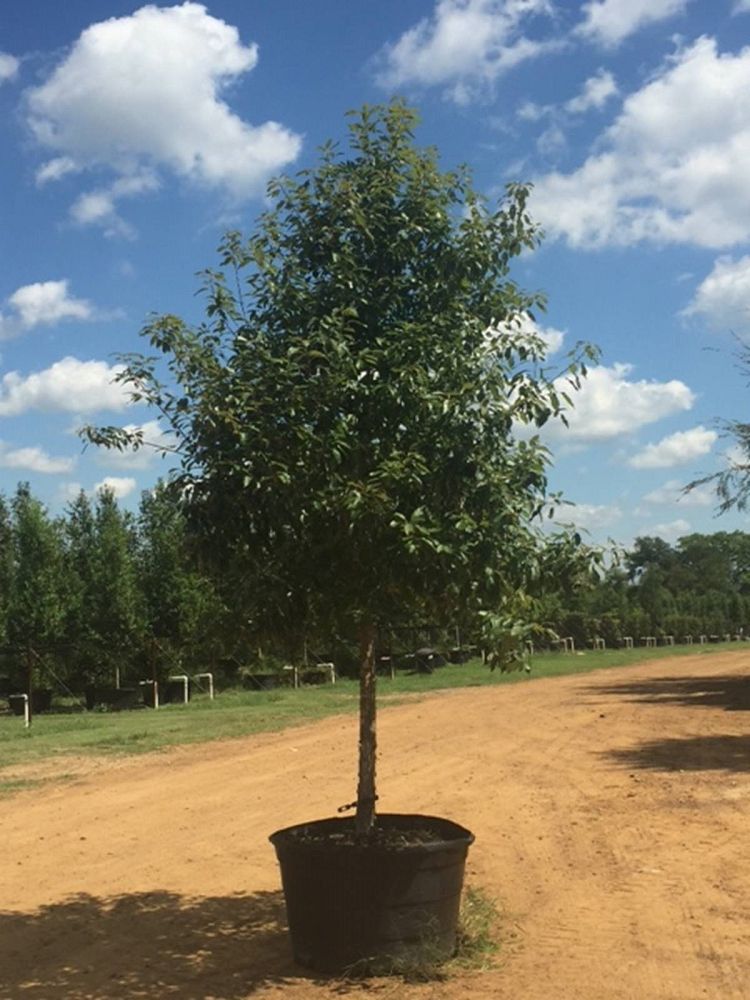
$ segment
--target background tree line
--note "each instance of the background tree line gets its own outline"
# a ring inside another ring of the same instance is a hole
[[[83,492],[55,518],[22,482],[10,498],[0,495],[0,674],[21,688],[30,650],[39,679],[80,692],[87,684],[112,684],[117,669],[123,683],[186,670],[213,669],[229,681],[236,678],[238,666],[258,659],[259,649],[233,594],[202,564],[181,511],[165,484],[143,493],[136,513],[121,509],[112,491],[102,490],[93,499]],[[625,636],[673,635],[678,642],[686,636],[750,633],[750,534],[737,531],[687,535],[672,545],[657,537],[641,537],[606,570],[568,577],[566,586],[543,597],[540,618],[552,634],[572,636],[580,649],[599,636],[612,648]],[[307,637],[311,650],[334,656],[340,669],[354,665],[353,651],[335,637],[318,635],[313,625]],[[264,648],[260,659],[302,658],[298,635],[279,635],[276,644]],[[446,643],[453,642],[454,625],[460,625],[465,642],[475,638],[470,620],[440,623]]]
[[[597,636],[603,638],[608,646],[616,646],[623,636],[639,637],[673,635],[677,643],[687,636],[736,634],[749,631],[750,619],[750,534],[736,531],[685,535],[672,546],[661,538],[647,536],[636,538],[634,545],[605,571],[578,583],[575,590],[559,591],[547,600],[545,611],[546,625],[559,635],[571,636],[582,649]]]
[[[83,490],[60,517],[53,517],[23,482],[10,499],[0,495],[0,673],[15,690],[31,656],[40,681],[53,680],[79,693],[86,684],[112,684],[116,667],[124,681],[163,675],[176,670],[202,667],[223,654],[227,609],[213,581],[203,572],[191,552],[182,515],[163,484],[143,493],[137,513],[121,510],[112,491],[101,490],[93,500]]]

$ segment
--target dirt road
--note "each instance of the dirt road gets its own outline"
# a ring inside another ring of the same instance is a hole
[[[310,978],[290,960],[276,863],[266,836],[275,828],[332,813],[352,797],[356,739],[354,718],[334,718],[304,728],[114,763],[64,785],[17,795],[0,803],[0,999],[10,1000],[117,1000],[123,998],[206,1000],[362,998],[568,1000],[749,1000],[750,991],[750,653],[743,650],[482,690],[466,689],[383,710],[380,725],[380,809],[447,815],[476,832],[467,879],[493,896],[503,908],[502,952],[496,969],[462,974],[446,982],[410,985],[382,979],[366,987]]]

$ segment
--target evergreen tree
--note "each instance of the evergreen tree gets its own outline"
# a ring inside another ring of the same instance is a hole
[[[8,609],[8,641],[18,649],[20,659],[25,659],[30,670],[40,660],[51,660],[58,654],[66,619],[68,594],[64,570],[64,550],[61,524],[51,519],[42,503],[32,496],[28,484],[20,483],[12,500],[12,584]]]
[[[12,519],[11,510],[5,497],[0,494],[0,645],[8,642],[8,620],[14,577],[14,560]]]
[[[126,668],[143,655],[144,620],[136,564],[136,535],[132,517],[120,510],[113,492],[108,489],[101,489],[97,497],[94,513],[94,540],[91,564],[91,593],[89,598],[86,631],[90,634],[99,659],[96,673],[102,679],[113,679],[115,667]]]
[[[138,519],[139,550],[138,554],[139,576],[144,602],[144,620],[149,633],[156,641],[164,656],[176,662],[184,660],[198,667],[204,658],[210,658],[218,652],[224,620],[223,606],[209,577],[197,568],[195,557],[189,549],[184,513],[161,481],[152,491],[145,491],[142,495]]]
[[[68,507],[64,521],[65,553],[65,567],[68,591],[68,602],[65,626],[65,640],[75,660],[75,676],[76,688],[93,681],[100,663],[100,646],[95,626],[95,608],[98,600],[96,567],[97,563],[97,543],[93,507],[83,489]]]

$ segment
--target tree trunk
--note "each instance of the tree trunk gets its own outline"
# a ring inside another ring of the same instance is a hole
[[[33,712],[32,702],[34,690],[33,659],[31,646],[27,644],[26,651],[26,681],[28,713],[28,717],[29,723],[31,723]]]
[[[371,622],[365,621],[360,624],[359,635],[360,659],[359,764],[356,821],[356,833],[363,835],[369,834],[373,826],[375,816],[376,728],[376,679],[374,651],[376,630]]]

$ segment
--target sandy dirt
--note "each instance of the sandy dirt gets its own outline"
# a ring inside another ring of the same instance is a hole
[[[370,998],[528,1000],[745,1000],[750,996],[750,653],[743,650],[482,690],[464,689],[385,709],[380,717],[380,808],[449,816],[477,833],[469,858],[467,880],[494,897],[502,908],[500,956],[494,969],[460,973],[446,981],[413,985],[387,979],[352,985],[308,975],[291,961],[276,863],[266,836],[278,827],[331,814],[352,799],[356,734],[354,718],[335,718],[293,730],[128,760],[8,798],[0,803],[0,999],[14,1000],[117,1000],[123,998],[202,1000]]]

